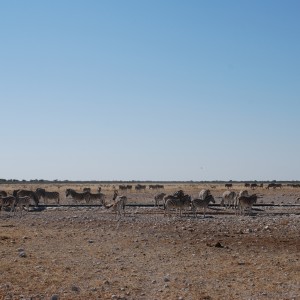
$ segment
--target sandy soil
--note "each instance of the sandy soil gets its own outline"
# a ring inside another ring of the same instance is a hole
[[[258,208],[253,215],[237,216],[225,209],[209,210],[206,219],[199,215],[197,219],[187,216],[181,217],[164,218],[162,208],[128,207],[126,216],[119,219],[108,210],[101,208],[52,208],[39,212],[30,211],[22,216],[3,212],[0,218],[0,299],[246,299],[300,299],[300,206],[296,207]],[[285,188],[281,190],[257,190],[263,203],[296,203],[300,189]],[[137,192],[127,193],[131,203],[150,203],[156,191]],[[199,192],[199,186],[184,186],[185,191],[195,195]],[[222,195],[223,187],[211,188],[216,198]],[[179,186],[165,187],[168,192],[180,188]]]

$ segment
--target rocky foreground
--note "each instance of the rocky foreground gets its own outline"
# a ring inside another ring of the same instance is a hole
[[[296,208],[282,211],[264,210],[259,211],[253,216],[237,216],[228,213],[216,214],[210,209],[205,219],[199,215],[197,219],[188,216],[165,218],[159,208],[129,208],[126,216],[118,219],[110,212],[102,208],[59,208],[36,212],[30,212],[22,216],[12,216],[4,211],[0,217],[0,299],[199,299],[300,299],[300,210]]]

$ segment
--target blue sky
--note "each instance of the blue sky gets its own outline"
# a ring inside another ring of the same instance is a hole
[[[0,178],[33,179],[106,180],[300,180],[300,143],[299,139],[300,87],[300,1],[172,1],[22,1],[0,1],[0,92],[2,141],[1,150]]]

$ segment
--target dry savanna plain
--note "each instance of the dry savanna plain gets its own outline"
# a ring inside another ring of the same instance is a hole
[[[84,187],[90,187],[95,194],[100,185],[94,184],[70,184],[1,184],[0,189],[11,193],[15,189],[24,189],[35,190],[38,186],[50,191],[59,191],[61,198],[61,205],[44,206],[41,200],[40,209],[30,208],[30,212],[12,214],[8,211],[2,211],[0,217],[0,299],[179,299],[300,299],[300,189],[284,185],[275,189],[257,188],[253,191],[249,189],[250,194],[255,193],[260,196],[252,212],[244,215],[236,215],[234,210],[215,205],[208,208],[205,219],[200,210],[196,218],[187,212],[180,217],[173,212],[172,217],[164,216],[163,207],[144,206],[154,203],[154,195],[160,192],[171,194],[181,189],[187,194],[196,197],[201,189],[209,188],[218,205],[225,190],[224,184],[165,184],[162,191],[148,189],[141,191],[121,191],[129,198],[125,216],[117,217],[115,213],[109,209],[91,204],[87,206],[76,205],[66,206],[75,202],[65,196],[65,190],[69,187],[81,192]],[[112,202],[114,184],[101,185],[103,193],[107,195],[107,203]],[[244,189],[243,185],[233,184],[232,190],[237,191]]]

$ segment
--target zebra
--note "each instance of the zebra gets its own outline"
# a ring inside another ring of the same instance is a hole
[[[83,188],[83,192],[91,192],[91,188]]]
[[[16,197],[12,196],[8,196],[4,197],[0,197],[0,213],[2,212],[2,208],[5,207],[10,207],[10,209],[11,213],[14,209],[14,205],[16,200]]]
[[[95,201],[99,200],[101,202],[99,203],[103,205],[104,200],[105,202],[106,195],[100,192],[101,191],[101,187],[100,190],[98,188],[98,193],[89,193],[90,201]]]
[[[192,200],[191,203],[192,209],[196,218],[197,214],[197,208],[203,208],[203,215],[205,219],[205,214],[210,202],[215,203],[214,197],[210,194],[203,199],[204,198],[197,198]]]
[[[257,202],[257,198],[258,198],[256,194],[254,194],[250,196],[242,196],[238,197],[238,203],[237,212],[239,209],[239,211],[241,215],[243,210],[244,212],[245,215],[245,209],[246,209],[250,208],[250,212],[251,212],[253,204],[255,204]]]
[[[163,201],[163,200],[166,195],[165,193],[160,193],[156,195],[155,195],[154,199],[155,203],[155,206],[159,206],[159,202],[162,201]]]
[[[191,201],[191,197],[188,195],[183,195],[182,197],[178,197],[173,195],[169,195],[164,197],[164,215],[165,217],[168,212],[169,218],[171,215],[170,210],[174,208],[177,209],[179,209],[179,215],[181,218],[182,214],[182,209],[186,207],[190,207]]]
[[[67,189],[66,192],[66,197],[67,197],[71,196],[75,202],[81,201],[85,200],[87,204],[88,202],[89,204],[90,198],[90,193],[88,192],[79,193],[72,189]]]
[[[15,209],[17,206],[20,210],[21,214],[22,217],[22,212],[24,207],[26,207],[26,210],[28,214],[31,198],[30,196],[26,196],[20,197],[19,196],[15,199],[17,200],[14,203],[14,211],[15,213]]]
[[[141,185],[139,184],[135,186],[135,190],[145,190],[146,189],[146,185]]]
[[[242,190],[237,194],[239,195],[236,195],[234,203],[234,208],[236,209],[238,208],[239,198],[240,197],[244,196],[248,196],[248,191],[246,190]]]
[[[226,206],[224,207],[227,208],[231,208],[229,207],[234,206],[235,199],[236,197],[236,193],[233,191],[225,191],[222,196],[221,206],[222,205]]]
[[[211,195],[211,193],[209,189],[204,189],[200,191],[199,194],[199,199],[204,199],[209,195]]]
[[[15,196],[16,194],[16,197],[22,197],[29,196],[34,202],[35,206],[38,206],[39,202],[39,200],[37,194],[35,192],[27,190],[15,190],[13,194]]]
[[[125,216],[125,209],[127,202],[127,197],[123,195],[121,196],[118,195],[118,191],[116,190],[114,190],[113,200],[114,202],[113,204],[106,206],[104,201],[104,204],[105,208],[109,208],[112,207],[112,209],[116,214],[116,215],[121,217],[123,211],[123,215]]]
[[[48,202],[48,200],[55,200],[58,205],[60,202],[60,196],[58,192],[49,192],[44,189],[40,188],[37,188],[36,190],[36,194],[37,194],[39,201],[42,197],[43,198],[46,205]]]
[[[1,190],[0,193],[0,198],[2,196],[3,197],[7,197],[7,192],[3,190]]]

